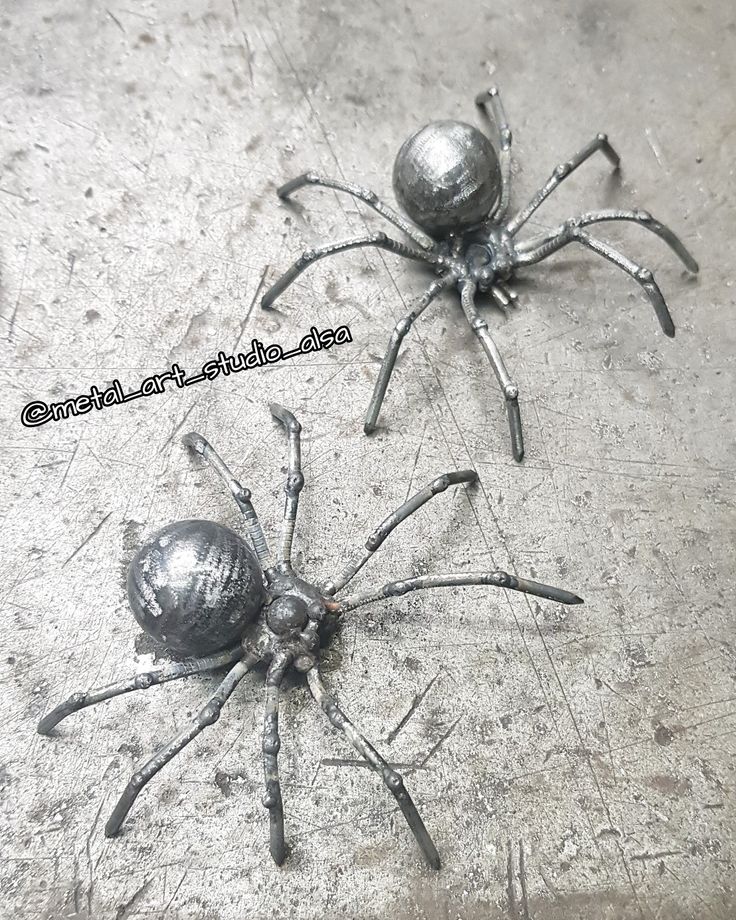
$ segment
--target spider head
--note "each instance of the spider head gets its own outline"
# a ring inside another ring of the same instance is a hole
[[[405,212],[416,224],[436,238],[441,238],[476,227],[488,217],[500,194],[501,174],[498,157],[490,141],[476,128],[463,122],[444,120],[431,123],[418,130],[403,144],[396,157],[393,174],[393,186],[397,200]]]
[[[270,629],[278,635],[284,635],[301,630],[305,627],[308,621],[308,610],[306,602],[295,595],[286,594],[275,599],[267,609],[267,622]]]

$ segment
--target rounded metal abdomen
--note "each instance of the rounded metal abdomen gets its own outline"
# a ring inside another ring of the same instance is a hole
[[[128,569],[127,583],[129,602],[136,619],[145,632],[174,651],[188,655],[203,656],[231,646],[240,641],[245,626],[257,616],[263,604],[265,595],[260,566],[254,554],[242,538],[224,526],[206,520],[186,520],[169,525],[156,533],[138,550]]]
[[[436,238],[441,238],[452,232],[460,232],[481,224],[488,216],[499,196],[501,187],[501,173],[497,155],[489,139],[476,128],[463,122],[445,120],[430,123],[416,132],[404,143],[396,157],[393,174],[393,186],[397,200],[407,215],[418,225]]]

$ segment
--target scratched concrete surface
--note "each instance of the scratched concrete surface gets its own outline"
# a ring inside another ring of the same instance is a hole
[[[736,23],[731,3],[605,2],[371,3],[227,0],[93,4],[64,1],[2,4],[1,218],[3,378],[2,673],[2,917],[216,920],[249,917],[522,920],[733,918],[736,914],[734,863],[736,637],[734,633],[734,103]],[[387,511],[440,471],[471,466],[482,476],[479,488],[449,491],[406,523],[359,577],[362,586],[410,573],[503,567],[578,590],[588,603],[570,610],[483,588],[418,594],[352,615],[326,655],[326,679],[354,719],[403,771],[445,863],[439,874],[426,868],[393,801],[324,720],[297,679],[283,693],[281,767],[291,856],[281,870],[268,857],[260,755],[263,679],[246,680],[222,717],[148,786],[119,839],[106,840],[101,828],[131,772],[203,702],[215,678],[195,678],[122,698],[68,719],[52,739],[34,733],[38,716],[72,692],[147,667],[153,658],[127,609],[123,572],[141,538],[174,519],[203,515],[240,528],[237,510],[211,475],[183,452],[178,436],[193,427],[210,437],[250,487],[271,536],[281,514],[285,446],[265,407],[275,397],[298,412],[304,425],[305,488],[297,531],[298,561],[310,575],[328,575]],[[371,252],[340,256],[306,273],[269,315],[252,305],[266,268],[270,279],[307,245],[380,226],[380,219],[332,193],[306,190],[291,210],[275,199],[275,185],[309,167],[364,182],[389,197],[393,152],[415,126],[436,117],[475,118],[471,99],[492,80],[500,83],[515,133],[514,202],[520,206],[551,170],[599,130],[607,130],[625,159],[618,183],[602,158],[592,160],[538,213],[537,229],[592,206],[638,204],[674,226],[701,261],[701,280],[688,280],[670,252],[636,227],[604,234],[656,270],[679,328],[674,342],[661,336],[649,305],[628,278],[591,255],[571,250],[526,273],[512,317],[486,309],[521,390],[528,456],[520,467],[509,458],[507,424],[491,372],[452,295],[433,308],[407,339],[375,438],[362,435],[362,418],[391,328],[427,279],[423,269]],[[20,408],[31,399],[57,400],[118,379],[128,389],[177,360],[187,371],[253,337],[290,347],[309,326],[350,325],[354,344],[32,430],[19,424]]]

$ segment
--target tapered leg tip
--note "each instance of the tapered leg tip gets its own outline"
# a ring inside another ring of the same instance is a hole
[[[432,869],[438,871],[442,868],[441,860],[437,853],[433,858],[429,858],[428,861],[429,864]]]
[[[523,461],[525,452],[523,448],[519,449],[512,449],[513,458],[517,463],[521,463]]]
[[[584,604],[584,600],[580,597],[576,595],[572,595],[572,599],[569,603],[572,605],[579,605]]]
[[[363,427],[364,433],[366,435],[370,435],[374,433],[376,429],[376,425],[366,422]]]
[[[665,335],[670,338],[675,338],[676,331],[674,325],[668,326],[663,329]]]
[[[287,854],[286,848],[285,847],[281,849],[272,848],[270,851],[274,862],[277,866],[281,866],[285,862]]]

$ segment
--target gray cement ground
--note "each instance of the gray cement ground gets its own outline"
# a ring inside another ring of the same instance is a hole
[[[3,380],[2,673],[2,917],[212,920],[273,917],[492,920],[735,918],[734,863],[736,639],[734,635],[734,103],[736,20],[731,3],[394,3],[297,2],[5,3],[2,14],[2,175],[0,185]],[[71,692],[147,666],[152,657],[127,609],[123,571],[140,539],[173,519],[203,515],[239,528],[237,510],[211,476],[185,454],[178,435],[194,427],[212,439],[251,488],[270,534],[280,517],[285,448],[265,405],[282,400],[302,417],[307,481],[298,528],[299,561],[310,575],[329,574],[387,511],[441,470],[474,466],[482,486],[447,493],[405,525],[359,577],[363,586],[400,574],[502,566],[580,591],[588,603],[572,610],[484,589],[419,594],[352,615],[326,657],[327,679],[355,720],[403,770],[445,862],[441,873],[426,869],[395,805],[293,680],[285,693],[281,763],[291,858],[278,870],[268,857],[260,755],[263,681],[247,680],[218,725],[205,732],[146,789],[120,838],[106,841],[101,828],[130,773],[200,705],[215,681],[198,678],[126,697],[69,719],[52,740],[34,734],[37,717]],[[474,118],[473,93],[498,80],[515,130],[515,204],[523,204],[552,168],[603,129],[623,154],[622,178],[613,181],[603,158],[588,163],[537,216],[537,229],[593,206],[638,204],[674,226],[701,261],[701,279],[693,283],[659,241],[631,227],[604,234],[656,270],[679,328],[674,342],[662,337],[651,309],[630,280],[593,256],[569,249],[519,282],[520,308],[509,320],[486,308],[521,389],[528,458],[514,465],[498,389],[452,295],[435,307],[406,342],[376,438],[362,436],[362,418],[390,331],[427,278],[421,269],[369,251],[336,258],[305,274],[269,315],[252,305],[266,266],[271,279],[305,246],[381,226],[380,219],[329,192],[304,191],[293,210],[276,201],[275,185],[309,167],[365,182],[388,196],[394,151],[411,129],[434,117]],[[32,430],[19,425],[20,408],[31,399],[57,400],[118,379],[129,389],[177,360],[187,370],[253,336],[289,347],[312,325],[350,324],[354,344]]]

